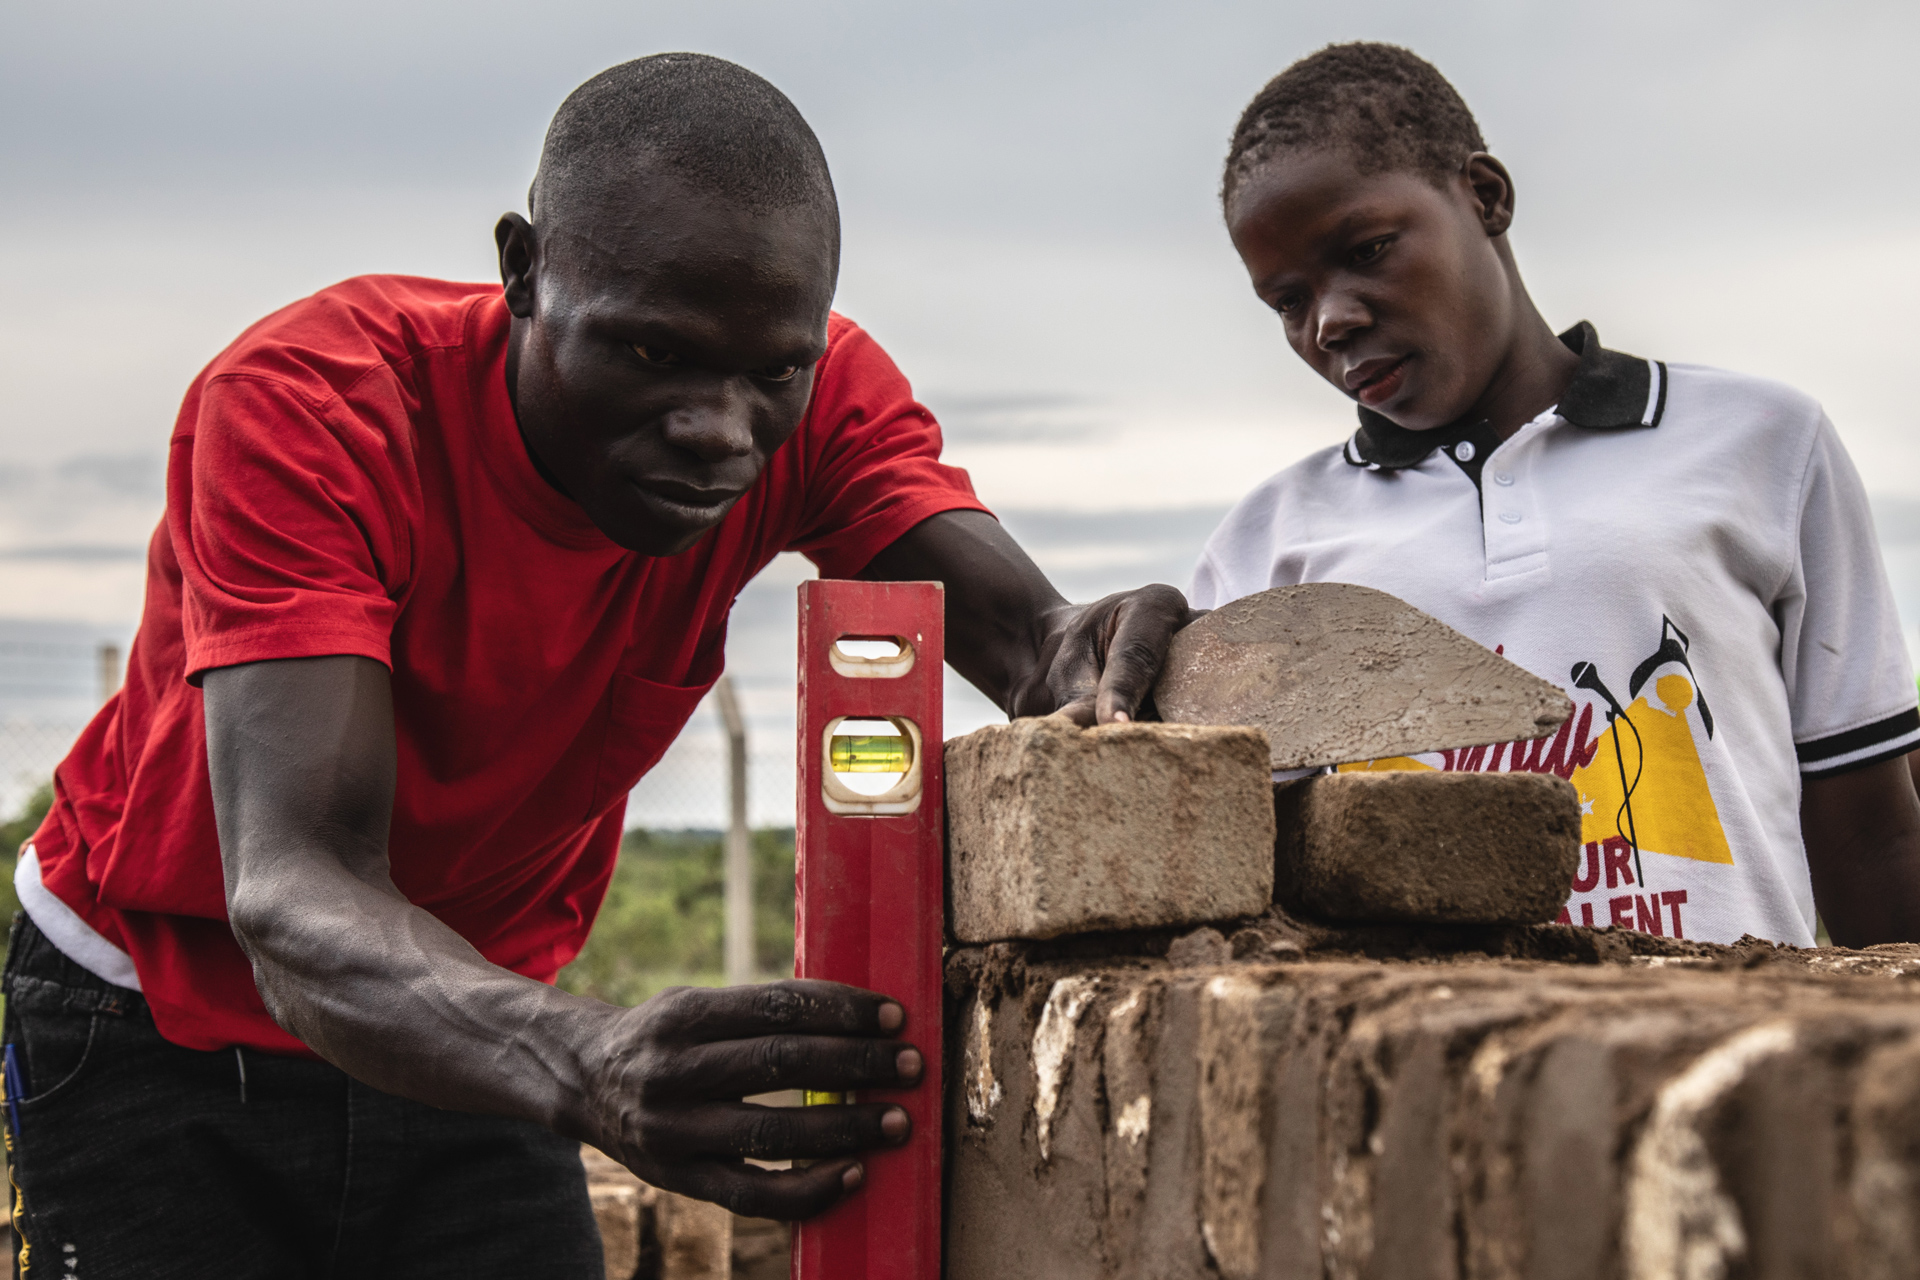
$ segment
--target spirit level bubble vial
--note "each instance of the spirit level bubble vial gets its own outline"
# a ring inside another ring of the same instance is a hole
[[[796,931],[796,976],[842,982],[884,992],[902,1002],[908,1014],[903,1036],[922,1051],[926,1072],[911,1091],[861,1091],[860,1102],[898,1102],[912,1117],[912,1136],[904,1147],[866,1153],[864,1187],[827,1213],[795,1228],[793,1250],[794,1280],[921,1280],[941,1274],[943,803],[941,760],[944,591],[940,583],[815,580],[800,586]]]

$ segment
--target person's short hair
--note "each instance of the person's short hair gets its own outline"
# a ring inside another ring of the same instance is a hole
[[[698,190],[744,206],[755,213],[809,205],[819,206],[837,226],[837,203],[826,159],[817,138],[792,102],[767,80],[732,62],[702,54],[679,52],[653,55],[616,65],[587,80],[567,97],[550,123],[528,201],[535,222],[577,198],[612,192],[631,179],[637,165],[665,170]]]
[[[1222,201],[1230,201],[1239,184],[1270,157],[1284,150],[1338,150],[1350,156],[1362,173],[1410,170],[1440,185],[1460,172],[1469,154],[1486,149],[1479,127],[1462,97],[1435,67],[1406,48],[1382,43],[1357,42],[1331,45],[1292,64],[1264,86],[1244,110],[1235,129],[1224,171]]]

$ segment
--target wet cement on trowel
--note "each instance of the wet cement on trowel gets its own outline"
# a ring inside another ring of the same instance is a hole
[[[1269,735],[1272,769],[1287,770],[1539,737],[1556,729],[1571,713],[1571,702],[1560,689],[1390,594],[1351,584],[1309,583],[1271,589],[1228,603],[1175,634],[1153,696],[1161,717],[1176,723],[1257,726]]]
[[[1920,1111],[1920,986],[1920,947],[1797,950],[1750,939],[1731,947],[1567,926],[1333,928],[1275,912],[1210,929],[1102,935],[954,950],[947,965],[952,1079],[947,1275],[954,1280],[1021,1277],[1352,1276],[1605,1276],[1653,1273],[1670,1256],[1718,1258],[1724,1274],[1772,1274],[1814,1245],[1920,1259],[1912,1198],[1892,1217],[1858,1207],[1920,1188],[1920,1152],[1881,1154],[1864,1175],[1850,1150],[1887,1141],[1846,1127],[1845,1107],[1856,1091],[1879,1116]],[[1898,1048],[1912,1059],[1863,1069]]]

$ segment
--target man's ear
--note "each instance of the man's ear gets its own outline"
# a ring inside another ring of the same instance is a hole
[[[512,315],[525,320],[532,315],[534,306],[534,280],[537,258],[537,235],[534,227],[518,213],[509,212],[502,216],[496,226],[495,235],[505,300]]]
[[[1483,151],[1468,156],[1463,177],[1471,190],[1488,238],[1500,237],[1510,228],[1514,213],[1514,190],[1511,176],[1500,161]]]

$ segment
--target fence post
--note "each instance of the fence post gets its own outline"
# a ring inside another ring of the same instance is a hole
[[[113,643],[103,643],[98,646],[97,664],[99,699],[103,706],[119,690],[122,680],[120,647]]]
[[[721,676],[715,687],[716,701],[729,744],[729,822],[725,847],[724,874],[725,887],[724,960],[727,985],[749,984],[755,979],[751,840],[748,824],[747,787],[747,743],[745,723],[730,674]]]

